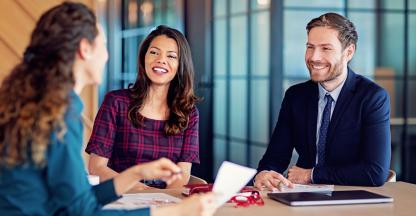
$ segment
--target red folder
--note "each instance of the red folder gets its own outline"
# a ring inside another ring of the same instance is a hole
[[[183,195],[188,196],[199,193],[204,193],[212,191],[213,185],[212,183],[208,184],[192,184],[184,185],[185,188],[184,189],[182,192]],[[251,187],[245,187],[239,192],[251,192],[256,190]]]
[[[191,196],[189,195],[200,193],[204,193],[212,191],[213,185],[214,184],[187,184],[189,185],[184,185],[185,188],[184,189],[182,192],[182,194],[186,196]]]

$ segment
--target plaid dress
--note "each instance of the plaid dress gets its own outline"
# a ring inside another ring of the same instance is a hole
[[[199,118],[199,114],[196,107],[190,112],[188,127],[182,132],[178,134],[169,136],[164,135],[164,126],[167,121],[144,118],[144,125],[137,128],[128,120],[128,108],[131,101],[129,97],[127,89],[113,91],[107,93],[96,117],[91,137],[85,150],[88,154],[93,153],[109,159],[108,166],[117,172],[120,172],[134,165],[155,160],[160,158],[165,157],[175,162],[184,162],[199,163],[199,134],[198,130]]]

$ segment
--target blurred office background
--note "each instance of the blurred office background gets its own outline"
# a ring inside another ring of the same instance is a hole
[[[97,88],[90,89],[86,96],[88,116],[91,121],[106,92],[114,89],[125,88],[134,81],[136,76],[138,47],[145,36],[157,25],[164,24],[178,29],[185,34],[191,46],[196,72],[197,94],[205,99],[198,105],[200,112],[200,148],[201,164],[193,167],[193,174],[212,181],[221,162],[227,160],[255,168],[266,149],[275,124],[285,90],[291,85],[308,80],[309,76],[304,60],[305,45],[307,37],[305,27],[310,20],[326,12],[336,12],[346,16],[355,24],[359,34],[358,49],[350,65],[353,70],[375,81],[389,92],[391,99],[392,162],[390,167],[397,172],[399,180],[416,183],[416,0],[89,0],[85,0],[97,13],[108,37],[108,45],[110,56],[106,69],[104,83]],[[32,1],[6,0],[0,4],[15,4],[27,12]],[[0,34],[0,45],[5,49],[12,47],[13,39],[7,40]],[[59,0],[42,1],[35,0],[45,5]],[[1,67],[0,80],[7,68]],[[7,26],[1,24],[0,33],[4,31]],[[0,51],[0,57],[7,55],[6,51]]]

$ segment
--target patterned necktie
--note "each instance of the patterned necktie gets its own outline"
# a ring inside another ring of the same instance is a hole
[[[332,97],[328,94],[325,95],[326,103],[322,116],[322,118],[319,133],[319,137],[317,149],[318,153],[318,162],[317,166],[319,167],[324,165],[325,159],[325,150],[327,135],[328,128],[330,121],[331,111],[332,101],[333,101]]]

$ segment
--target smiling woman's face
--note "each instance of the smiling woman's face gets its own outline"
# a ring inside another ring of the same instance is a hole
[[[152,85],[165,85],[169,86],[170,82],[175,76],[177,72],[179,63],[179,55],[178,46],[175,40],[164,35],[161,35],[154,38],[151,43],[145,55],[145,69],[147,77],[152,81]]]

